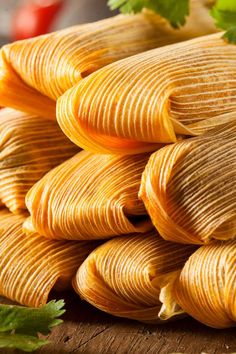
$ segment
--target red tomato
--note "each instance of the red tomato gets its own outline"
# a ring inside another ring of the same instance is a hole
[[[12,30],[11,36],[13,40],[24,39],[37,36],[48,32],[51,26],[59,11],[61,10],[64,0],[41,0],[35,1],[30,0],[18,7],[13,17]]]

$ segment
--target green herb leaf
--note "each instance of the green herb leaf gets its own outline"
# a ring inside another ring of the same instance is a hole
[[[215,5],[219,10],[224,11],[235,12],[236,10],[236,4],[235,0],[217,0]]]
[[[215,6],[211,11],[211,14],[215,20],[215,23],[217,27],[227,30],[234,26],[236,26],[236,10],[233,12],[222,10],[221,10]]]
[[[163,17],[167,19],[173,27],[177,28],[185,24],[186,17],[189,13],[189,0],[164,0],[166,1],[160,0],[108,0],[108,4],[111,10],[118,9],[123,13],[128,13],[132,12],[134,13],[141,12],[143,8],[146,8],[154,11],[158,13]]]
[[[39,339],[39,338],[33,336],[29,336],[21,334],[1,333],[0,336],[0,348],[13,348],[22,350],[26,352],[31,352],[39,348],[44,345],[48,344],[48,341]]]
[[[224,38],[229,42],[233,44],[236,44],[236,26],[235,27],[231,27],[223,36],[223,38]]]
[[[38,339],[38,333],[46,335],[50,332],[53,327],[63,322],[57,318],[65,312],[64,308],[64,300],[55,301],[55,300],[40,308],[32,308],[10,305],[0,305],[0,348],[4,347],[21,349],[27,351],[32,351],[47,343],[47,341]]]
[[[215,5],[211,11],[211,16],[215,19],[215,23],[217,27],[228,31],[222,36],[231,43],[232,43],[236,44],[236,1],[234,0],[218,0]]]

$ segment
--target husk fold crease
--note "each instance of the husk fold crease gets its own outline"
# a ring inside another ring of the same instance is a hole
[[[12,214],[3,208],[0,212],[0,295],[27,306],[38,307],[46,304],[50,292],[53,288],[57,290],[65,290],[71,286],[71,279],[75,274],[78,267],[86,257],[96,246],[94,243],[80,242],[51,241],[35,233],[30,236],[26,236],[22,231],[22,224],[25,220],[24,216]]]
[[[7,106],[41,116],[49,117],[55,120],[55,100],[71,87],[93,72],[112,62],[144,51],[153,48],[191,38],[197,36],[215,32],[215,28],[203,1],[192,1],[193,10],[186,26],[177,32],[163,19],[153,13],[147,11],[136,15],[120,15],[92,23],[79,25],[41,36],[8,44],[2,47],[0,54],[0,105]]]
[[[50,170],[77,153],[80,149],[69,141],[64,135],[56,123],[49,120],[10,109],[5,108],[0,110],[0,200],[8,207],[10,211],[15,213],[24,212],[26,208],[25,203],[25,197],[29,189]]]
[[[182,267],[189,256],[195,249],[190,245],[185,246],[167,242],[161,239],[155,231],[140,235],[128,235],[115,238],[105,243],[92,252],[80,267],[73,281],[74,288],[82,298],[101,310],[120,317],[125,317],[144,322],[156,323],[175,318],[183,314],[182,309],[178,306],[173,298],[172,290],[172,286]]]
[[[235,45],[227,43],[222,39],[222,32],[151,50],[113,63],[92,74],[76,85],[59,98],[57,104],[57,120],[65,134],[77,145],[92,152],[134,154],[156,150],[161,144],[172,143],[184,137],[196,136],[205,131],[212,129],[212,124],[219,125],[235,119],[232,114],[236,111],[236,50]]]
[[[175,242],[199,244],[207,243],[214,239],[223,240],[228,240],[236,237],[236,149],[235,145],[236,133],[236,125],[234,121],[216,128],[199,137],[186,140],[163,148],[151,156],[143,174],[139,195],[142,199],[151,218],[160,235],[167,240]]]
[[[141,175],[149,157],[148,154],[133,156],[101,155],[82,151],[56,168],[52,170],[33,186],[26,196],[26,204],[30,213],[30,218],[24,223],[24,230],[28,233],[36,231],[40,234],[50,238],[59,238],[79,240],[108,238],[122,234],[138,232],[144,232],[153,228],[142,201],[138,200],[138,192],[140,185]]]
[[[224,328],[236,326],[236,240],[224,242],[216,241],[209,245],[203,246],[192,255],[186,263],[179,277],[174,284],[174,298],[185,311],[199,321],[213,328]]]

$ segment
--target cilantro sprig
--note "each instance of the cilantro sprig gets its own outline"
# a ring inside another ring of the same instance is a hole
[[[215,20],[216,27],[226,30],[224,37],[226,39],[231,43],[232,43],[236,44],[236,1],[234,0],[218,0],[215,5],[211,10],[211,14]]]
[[[179,27],[184,25],[186,21],[186,18],[189,14],[189,0],[108,0],[108,5],[111,10],[118,9],[123,13],[134,13],[141,12],[143,8],[149,9],[159,14],[163,17],[168,20],[171,25],[175,28],[179,28]],[[214,5],[210,11],[211,16],[214,18],[216,27],[220,29],[226,30],[226,31],[223,37],[231,43],[236,44],[236,0],[216,0]]]
[[[150,9],[159,14],[163,17],[167,19],[174,28],[177,28],[185,24],[187,15],[189,14],[189,0],[164,0],[166,1],[160,0],[108,0],[108,6],[113,10],[119,8],[122,13],[129,13],[133,12],[134,13],[141,12],[143,8]]]
[[[64,301],[62,300],[57,301],[53,300],[41,308],[30,308],[12,305],[8,305],[0,304],[0,348],[13,348],[20,349],[27,352],[31,352],[48,343],[48,341],[38,337],[38,334],[46,335],[50,333],[51,329],[63,322],[59,317],[65,312],[64,308]]]

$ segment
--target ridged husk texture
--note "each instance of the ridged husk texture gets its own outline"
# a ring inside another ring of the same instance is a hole
[[[209,242],[213,239],[226,240],[236,237],[236,123],[231,122],[199,137],[186,140],[163,148],[152,155],[143,173],[141,186],[140,195],[153,222],[162,237],[169,241],[200,244]]]
[[[22,231],[23,216],[12,214],[6,210],[0,210],[0,295],[27,306],[38,307],[46,303],[50,292],[54,287],[57,290],[63,290],[70,287],[72,278],[75,274],[77,269],[86,257],[91,251],[95,247],[95,243],[81,242],[51,241],[34,233],[30,237],[26,236]]]
[[[17,213],[26,209],[25,202],[25,196],[28,191],[45,173],[77,153],[80,150],[66,138],[56,123],[49,120],[10,109],[2,109],[0,112],[0,199],[12,212]]]
[[[179,277],[174,286],[174,295],[176,300],[186,312],[202,323],[215,328],[222,328],[236,326],[236,241],[232,240],[227,242],[222,242],[216,241],[209,245],[203,246],[192,255],[185,265]]]
[[[172,143],[184,136],[194,136],[200,134],[202,130],[212,129],[212,119],[215,124],[223,123],[229,119],[227,113],[236,112],[236,45],[225,43],[221,33],[202,37],[152,50],[113,63],[92,74],[68,91],[58,100],[57,109],[57,119],[62,129],[71,140],[83,148],[95,152],[108,152],[130,154],[158,149],[157,143]]]
[[[148,12],[136,15],[122,15],[89,24],[80,25],[42,36],[5,45],[0,52],[0,105],[6,106],[25,111],[33,114],[55,118],[55,100],[68,89],[91,73],[104,66],[117,60],[163,45],[188,39],[197,36],[215,32],[215,28],[203,1],[193,1],[193,11],[186,25],[183,29],[176,31],[169,26],[167,22],[162,19],[157,15]]]
[[[149,157],[149,154],[133,156],[98,155],[83,151],[51,171],[32,187],[26,198],[26,204],[31,215],[24,226],[26,232],[36,231],[40,234],[50,238],[59,238],[79,240],[108,238],[116,235],[138,232],[144,232],[153,227],[147,215],[143,202],[137,198],[142,174]]]
[[[79,269],[73,283],[74,288],[82,298],[101,310],[120,317],[125,317],[144,322],[156,323],[172,319],[179,315],[183,315],[183,311],[176,303],[173,298],[172,287],[174,281],[178,275],[185,262],[194,250],[193,246],[185,246],[165,241],[154,231],[141,235],[128,235],[115,238],[105,243],[92,252],[84,262]]]

